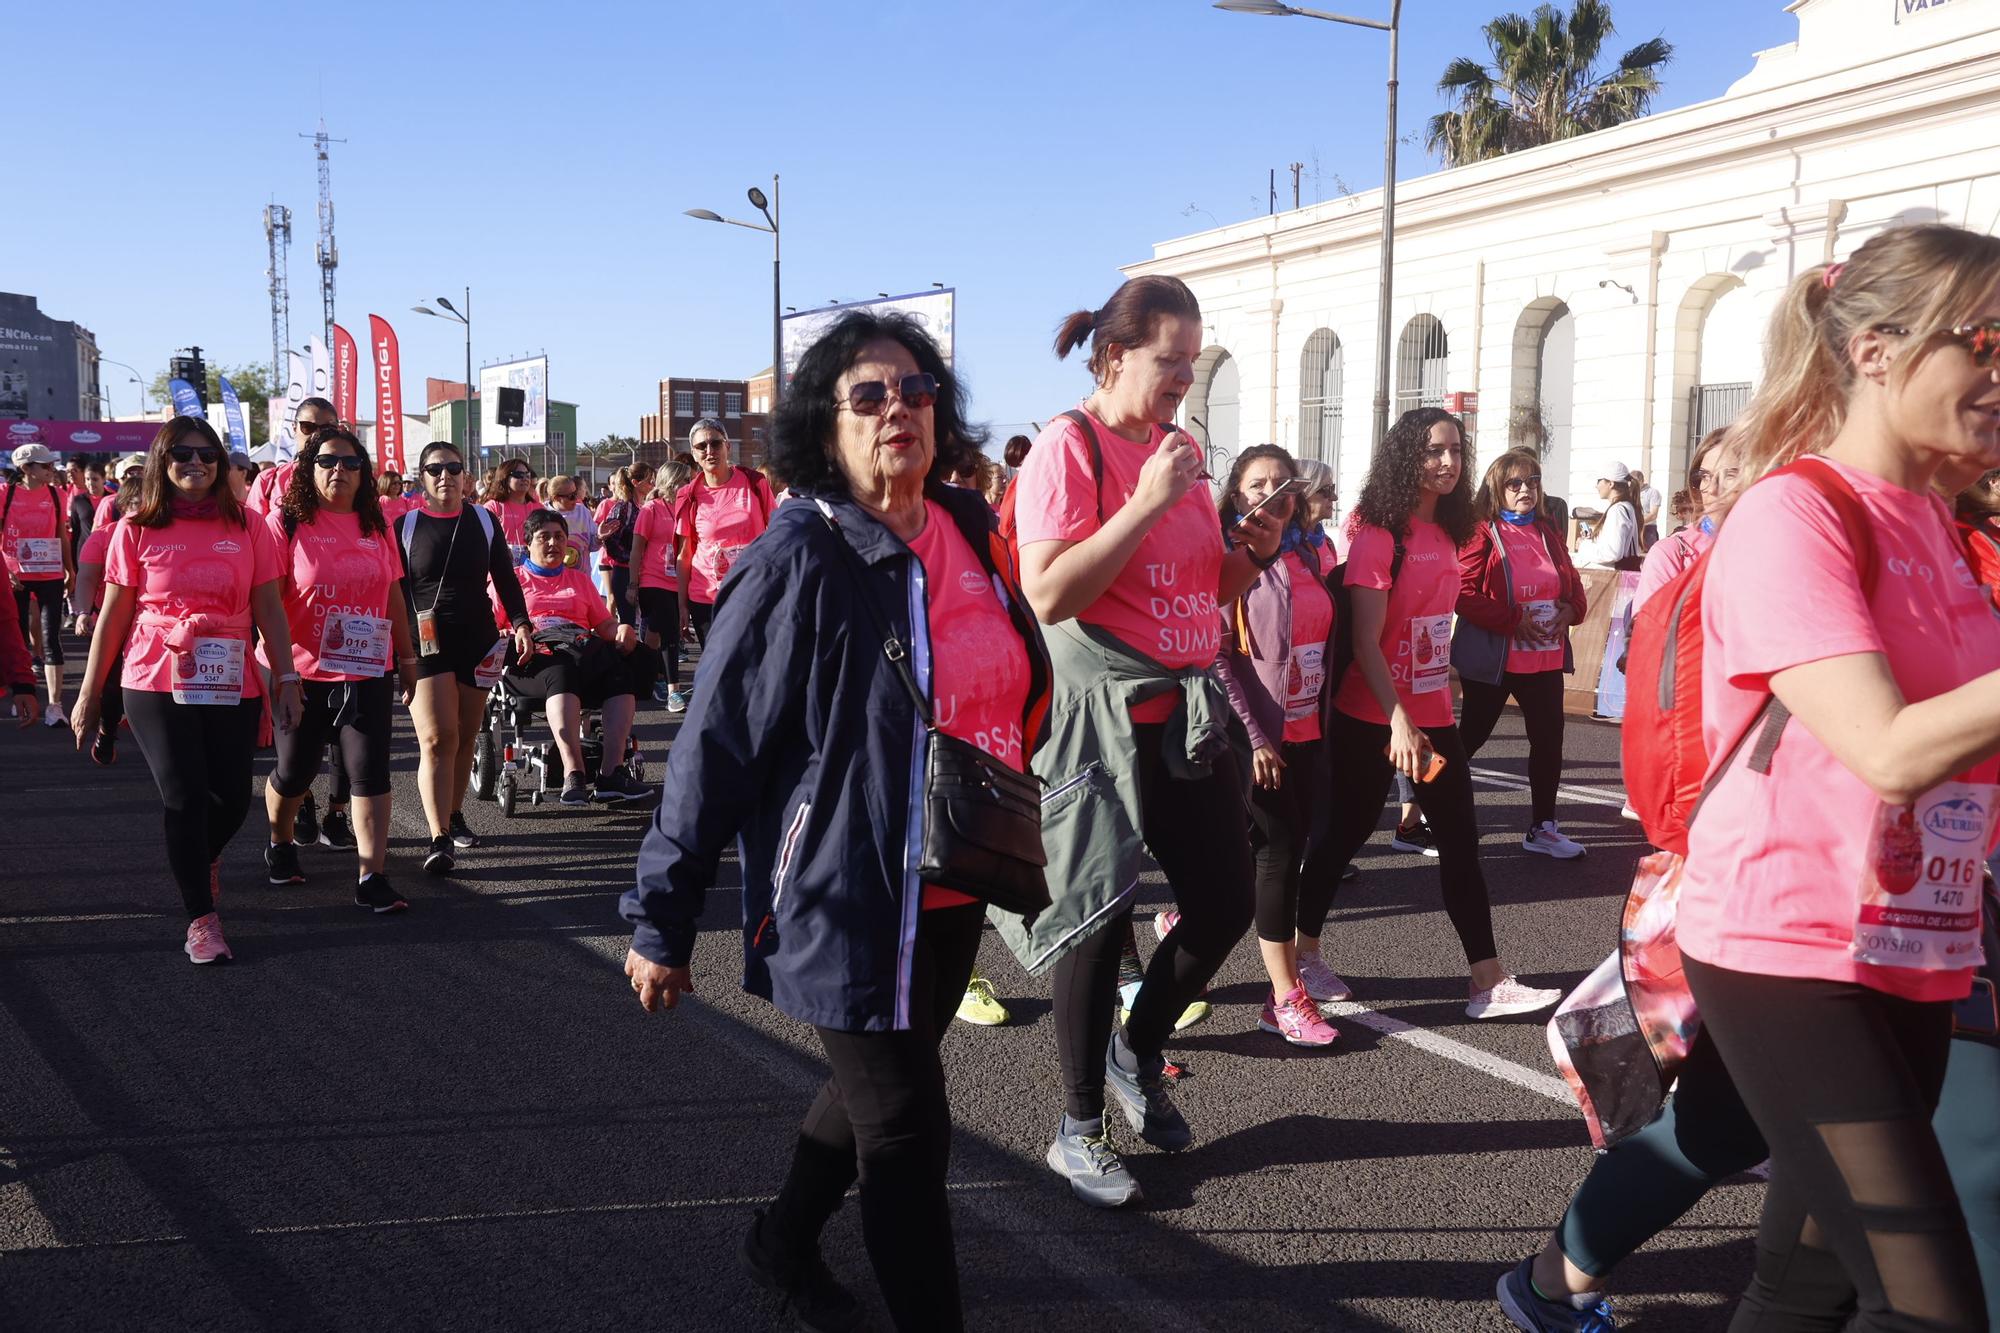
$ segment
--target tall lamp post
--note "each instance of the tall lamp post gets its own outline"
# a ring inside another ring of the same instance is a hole
[[[1270,16],[1299,16],[1384,31],[1389,34],[1389,51],[1379,297],[1374,408],[1374,444],[1379,447],[1388,430],[1390,406],[1390,350],[1397,141],[1398,50],[1401,0],[1391,0],[1391,16],[1387,21],[1347,16],[1285,4],[1275,0],[1216,0],[1213,7],[1232,12]]]
[[[764,224],[728,218],[706,209],[684,209],[685,215],[700,220],[738,226],[771,234],[773,241],[772,369],[773,379],[770,409],[774,415],[782,392],[781,256],[778,214],[779,176],[774,173],[772,195],[768,200],[761,189],[752,186],[747,192],[748,201],[764,216]]]
[[[137,369],[129,364],[101,357],[99,359],[101,365],[115,366],[132,372],[133,378],[132,382],[139,385],[139,398],[142,417],[148,414],[150,409],[147,403],[146,392],[146,386]],[[101,371],[100,370],[100,387],[102,383]]]
[[[432,317],[454,319],[465,327],[465,438],[458,442],[463,447],[470,447],[472,431],[473,395],[469,285],[463,291],[464,311],[459,310],[444,296],[434,298],[436,306],[443,310],[420,304],[412,307],[414,312]]]

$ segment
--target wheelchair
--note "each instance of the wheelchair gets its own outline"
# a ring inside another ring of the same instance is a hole
[[[523,794],[531,806],[539,806],[545,797],[552,800],[560,794],[564,765],[553,734],[536,742],[525,735],[538,723],[546,730],[540,702],[519,695],[504,674],[489,693],[475,745],[471,787],[477,799],[497,802],[503,816],[512,817]],[[604,766],[604,745],[597,710],[586,709],[580,727],[586,780],[594,784]],[[643,785],[647,766],[635,736],[630,736],[622,760],[624,772],[631,782]]]

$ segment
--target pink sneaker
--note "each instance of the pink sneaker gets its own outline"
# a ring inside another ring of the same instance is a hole
[[[1155,916],[1154,925],[1157,937],[1162,940],[1177,926],[1181,915],[1179,911],[1174,909],[1168,909],[1160,912]]]
[[[194,964],[206,964],[231,959],[233,956],[222,935],[218,915],[212,912],[191,922],[188,928],[184,950]]]
[[[1303,988],[1294,988],[1280,1004],[1268,997],[1258,1024],[1261,1030],[1280,1035],[1291,1044],[1309,1047],[1324,1047],[1335,1043],[1338,1031],[1323,1017]]]
[[[1353,994],[1349,985],[1329,968],[1318,953],[1301,954],[1298,959],[1299,978],[1307,995],[1314,1001],[1331,1003],[1349,1000]]]
[[[1483,1019],[1530,1013],[1551,1007],[1561,1000],[1563,994],[1560,990],[1531,988],[1509,974],[1490,990],[1471,993],[1466,1010],[1467,1017],[1474,1019]]]

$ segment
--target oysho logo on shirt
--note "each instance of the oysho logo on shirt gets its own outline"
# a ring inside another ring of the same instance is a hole
[[[232,540],[222,539],[213,543],[211,549],[217,553],[227,555],[241,554],[242,547]]]

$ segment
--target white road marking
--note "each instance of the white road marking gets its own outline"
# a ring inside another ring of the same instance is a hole
[[[1526,1066],[1430,1030],[1417,1027],[1390,1015],[1369,1009],[1355,1001],[1319,1005],[1323,1012],[1352,1020],[1381,1034],[1574,1108],[1575,1100],[1566,1082],[1557,1076],[1537,1071]]]
[[[104,913],[100,914],[62,914],[28,915],[0,917],[0,926],[19,925],[70,924],[136,920],[155,920],[164,917],[165,913]]]
[[[1627,799],[1624,793],[1617,790],[1561,784],[1558,788],[1560,794],[1574,801],[1623,809]],[[1530,790],[1526,780],[1505,772],[1475,766],[1469,770],[1475,779],[1488,785],[1519,791]]]

